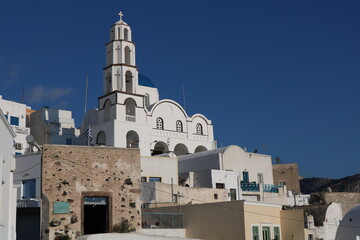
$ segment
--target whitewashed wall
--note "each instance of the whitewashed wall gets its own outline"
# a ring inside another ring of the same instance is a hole
[[[6,240],[12,240],[16,239],[16,190],[13,184],[13,172],[15,169],[15,160],[13,156],[13,142],[15,134],[6,120],[4,115],[0,109],[0,177],[0,182],[1,180],[0,189],[0,238]]]

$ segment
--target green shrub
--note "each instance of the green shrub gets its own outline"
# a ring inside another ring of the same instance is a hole
[[[120,233],[125,233],[134,232],[136,229],[130,224],[129,224],[128,220],[123,219],[118,223],[116,223],[113,227],[113,232]]]
[[[71,240],[72,239],[69,235],[65,234],[67,235],[60,235],[55,237],[55,240]]]

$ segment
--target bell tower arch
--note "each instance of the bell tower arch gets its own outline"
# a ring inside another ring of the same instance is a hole
[[[137,88],[138,84],[138,70],[136,66],[135,51],[135,45],[132,41],[132,36],[131,27],[127,23],[123,21],[123,14],[121,11],[119,14],[120,19],[111,27],[110,32],[110,41],[106,45],[106,65],[103,70],[104,70],[103,85],[103,93],[104,95],[114,91],[121,91],[131,93],[136,93]],[[129,86],[129,72],[133,73],[132,74],[131,79],[131,89]]]

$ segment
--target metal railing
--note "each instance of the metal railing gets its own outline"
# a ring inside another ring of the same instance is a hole
[[[135,122],[136,120],[135,116],[130,115],[126,115],[126,121]]]
[[[278,193],[279,192],[279,188],[283,186],[277,185],[267,184],[263,184],[263,191],[266,192]]]
[[[29,128],[19,127],[21,126],[16,126],[12,125],[12,127],[15,133],[24,134],[24,135],[28,135],[30,134],[29,132]]]
[[[259,192],[259,184],[255,183],[245,182],[241,182],[241,185],[240,183],[242,191],[246,191]]]
[[[176,229],[183,228],[182,217],[183,213],[142,213],[142,228],[149,228],[170,229]]]

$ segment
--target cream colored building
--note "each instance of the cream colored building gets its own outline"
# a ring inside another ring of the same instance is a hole
[[[241,201],[233,201],[216,203],[198,204],[173,207],[167,207],[147,209],[143,209],[143,213],[182,213],[183,219],[183,224],[186,231],[186,237],[197,238],[208,240],[270,240],[274,239],[278,240],[282,239],[287,240],[300,240],[308,239],[303,224],[303,210],[282,210],[282,206],[278,204],[273,204],[240,200]]]

